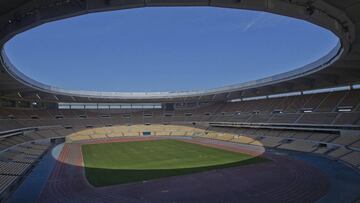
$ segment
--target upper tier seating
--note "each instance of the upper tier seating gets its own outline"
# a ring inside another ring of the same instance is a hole
[[[193,122],[207,122],[216,121],[223,122],[266,123],[295,124],[328,125],[360,125],[360,90],[353,90],[349,91],[344,91],[327,93],[313,94],[276,98],[261,99],[248,101],[213,104],[187,109],[177,109],[174,111],[165,111],[161,109],[150,109],[140,110],[134,109],[88,110],[32,110],[9,108],[0,108],[0,131],[31,127],[48,126],[96,127],[115,125],[154,124],[162,123]],[[338,108],[350,108],[351,112],[339,112]],[[302,113],[307,109],[307,113]],[[104,115],[109,116],[104,119]],[[40,135],[46,137],[46,134]]]

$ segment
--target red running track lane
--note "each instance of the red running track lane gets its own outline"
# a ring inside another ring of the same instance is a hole
[[[320,170],[301,161],[293,160],[286,156],[268,154],[264,154],[265,157],[269,158],[273,161],[256,164],[203,172],[194,174],[165,178],[138,183],[134,183],[111,186],[96,188],[90,185],[87,181],[84,174],[81,147],[81,143],[66,143],[59,157],[59,161],[54,168],[44,189],[38,198],[38,202],[127,202],[125,203],[139,202],[241,202],[313,202],[319,199],[328,192],[328,183],[326,178]],[[239,144],[237,150],[235,144],[227,142],[204,139],[197,139],[192,141],[197,143],[215,147],[224,148],[228,146],[230,150],[242,152],[242,151],[249,152],[250,151]],[[130,138],[111,140],[110,142],[152,140],[156,138]],[[91,143],[100,143],[109,142],[105,140],[91,141]]]

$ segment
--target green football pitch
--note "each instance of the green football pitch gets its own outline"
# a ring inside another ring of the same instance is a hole
[[[181,175],[209,170],[261,162],[266,160],[263,158],[255,157],[245,154],[232,152],[220,149],[180,141],[174,140],[156,140],[154,141],[118,142],[117,143],[93,144],[83,145],[82,148],[86,177],[91,184],[97,187],[125,183],[142,181],[171,176]]]

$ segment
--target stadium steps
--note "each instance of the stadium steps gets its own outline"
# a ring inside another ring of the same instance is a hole
[[[307,152],[312,152],[316,150],[317,149],[317,145],[316,143],[304,140],[293,140],[292,142],[288,143],[281,144],[281,145],[276,148],[283,149],[298,151]]]
[[[344,147],[340,147],[336,149],[327,153],[328,156],[335,158],[340,158],[345,155],[351,153],[351,150],[347,149]]]
[[[360,152],[354,151],[349,153],[342,156],[341,156],[340,160],[344,161],[356,167],[360,167]]]

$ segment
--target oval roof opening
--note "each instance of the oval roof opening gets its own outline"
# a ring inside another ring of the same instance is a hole
[[[338,38],[328,30],[304,21],[263,12],[209,7],[181,7],[159,8],[154,7],[123,10],[89,14],[48,23],[37,27],[16,36],[6,44],[5,50],[14,65],[27,76],[42,83],[66,89],[104,91],[135,92],[182,91],[210,89],[255,80],[292,70],[308,64],[317,60],[333,49],[338,44]]]

